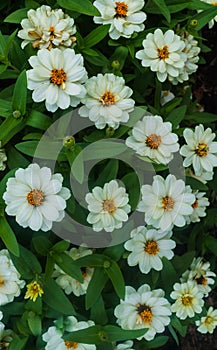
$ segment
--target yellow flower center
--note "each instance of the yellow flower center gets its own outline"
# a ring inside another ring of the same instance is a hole
[[[44,292],[42,288],[41,289],[41,285],[36,281],[34,281],[30,283],[27,286],[27,291],[24,297],[24,299],[26,299],[30,298],[31,301],[32,299],[34,303],[39,295],[41,297]]]
[[[192,205],[193,210],[194,209],[198,208],[199,203],[197,198],[193,204]]]
[[[195,153],[200,157],[206,157],[209,150],[209,148],[206,143],[201,142],[200,144],[199,142],[197,149],[196,147]]]
[[[216,6],[217,6],[217,2],[211,2],[211,5]]]
[[[165,59],[169,57],[169,55],[168,46],[166,45],[161,49],[159,48],[157,49],[158,53],[158,57],[161,59]]]
[[[50,26],[49,31],[51,34],[54,34],[55,27],[54,26]]]
[[[213,320],[211,316],[207,316],[205,320],[205,324],[207,325],[211,324]]]
[[[204,277],[202,276],[200,277],[195,279],[195,280],[197,283],[197,284],[205,286],[206,285],[207,285],[208,280]]]
[[[115,103],[115,95],[113,94],[109,91],[105,92],[100,98],[99,101],[103,103],[101,104],[108,106]]]
[[[185,306],[190,306],[192,302],[193,298],[192,296],[188,295],[183,295],[182,298],[182,304]]]
[[[124,2],[115,2],[116,6],[115,9],[116,13],[115,17],[125,18],[127,15],[128,9],[128,5]]]
[[[78,343],[77,342],[69,341],[65,341],[65,345],[66,349],[77,349],[78,345]]]
[[[137,308],[137,311],[139,315],[144,323],[151,323],[153,316],[152,311],[151,313],[151,308],[145,305],[141,305],[139,304]]]
[[[3,286],[4,284],[4,279],[0,278],[0,286]]]
[[[43,201],[45,196],[44,197],[44,193],[40,190],[37,190],[36,189],[32,190],[32,191],[28,193],[26,198],[29,204],[33,206],[40,206]]]
[[[50,82],[54,84],[59,86],[62,85],[62,89],[64,90],[65,88],[65,84],[67,77],[66,73],[65,73],[64,69],[54,69],[50,71],[52,72],[51,73]]]
[[[145,245],[145,249],[144,247],[145,252],[151,255],[155,255],[157,254],[159,250],[158,245],[156,241],[147,241]]]
[[[146,142],[146,145],[152,149],[157,149],[161,143],[161,136],[159,135],[154,134],[150,134],[146,139],[145,144]]]
[[[117,208],[116,207],[114,203],[114,200],[112,199],[108,200],[104,200],[103,205],[103,210],[108,212],[110,214],[114,213]]]
[[[172,197],[167,196],[163,198],[162,199],[163,209],[165,209],[167,211],[171,211],[174,207],[175,203],[173,199],[172,198]]]

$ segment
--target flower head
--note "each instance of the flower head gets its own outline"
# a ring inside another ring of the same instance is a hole
[[[194,172],[196,176],[201,176],[205,170],[205,172],[213,172],[213,167],[217,167],[217,142],[213,142],[216,135],[212,131],[210,127],[204,130],[204,126],[201,124],[196,126],[194,132],[190,129],[186,128],[183,133],[187,145],[183,145],[180,150],[180,154],[185,157],[183,164],[184,167],[193,166]]]
[[[56,265],[55,266],[55,270],[53,274],[53,277],[57,279],[56,280],[57,284],[63,289],[67,295],[73,293],[77,296],[84,295],[86,292],[93,273],[94,269],[89,267],[82,268],[83,283],[81,283],[65,273],[65,272]],[[93,253],[92,250],[86,248],[81,246],[82,247],[76,248],[71,248],[71,250],[66,252],[73,260],[76,260],[84,256],[89,255]]]
[[[27,13],[28,18],[22,20],[20,25],[24,28],[18,32],[18,37],[24,40],[21,45],[23,49],[27,44],[32,43],[33,48],[43,49],[41,48],[50,49],[54,47],[71,47],[75,41],[75,37],[73,35],[76,31],[73,18],[71,18],[63,13],[62,9],[58,9],[52,10],[49,6],[43,5],[35,10],[31,9]]]
[[[133,346],[133,341],[129,340],[130,341],[127,341],[123,343],[121,343],[115,346],[113,350],[135,350],[131,347]]]
[[[129,87],[125,86],[125,82],[123,78],[110,73],[103,74],[105,75],[99,74],[91,78],[86,82],[85,86],[87,90],[87,95],[82,101],[83,105],[79,110],[79,114],[83,117],[89,117],[90,120],[94,122],[96,127],[100,129],[104,128],[108,123],[108,126],[114,128],[114,129],[118,128],[120,123],[128,122],[129,118],[129,112],[133,111],[135,103],[133,99],[129,98],[133,92]]]
[[[130,0],[118,1],[112,0],[106,1],[100,0],[96,0],[93,4],[98,10],[101,16],[94,16],[93,21],[98,24],[104,24],[102,25],[110,24],[109,33],[110,37],[115,40],[121,37],[130,38],[134,32],[138,32],[142,31],[145,27],[143,23],[146,19],[146,14],[140,10],[144,7],[144,0]]]
[[[203,196],[207,193],[204,192],[194,191],[195,197],[196,198],[194,203],[192,204],[193,212],[189,217],[188,222],[188,223],[193,222],[199,222],[201,217],[205,217],[206,215],[206,207],[210,204],[208,199],[205,197]]]
[[[40,283],[36,281],[33,281],[26,286],[27,288],[26,295],[25,293],[24,299],[28,299],[28,298],[34,302],[35,302],[39,295],[40,298],[44,292],[42,288]]]
[[[156,115],[154,116],[145,116],[142,121],[138,121],[135,125],[132,130],[132,135],[126,139],[126,145],[134,149],[138,155],[149,157],[152,160],[158,163],[167,164],[173,159],[173,153],[179,150],[178,138],[176,134],[172,133],[172,124],[169,122],[163,122],[162,118]]]
[[[11,259],[10,260],[9,252],[5,249],[4,249],[0,251],[0,305],[4,305],[13,301],[15,297],[19,296],[21,292],[21,288],[23,288],[25,284],[25,281],[20,279],[21,276],[15,267]]]
[[[217,325],[217,309],[215,309],[211,306],[210,306],[207,312],[206,316],[204,316],[199,320],[196,321],[197,330],[201,333],[204,334],[208,333],[213,334],[214,331]]]
[[[70,191],[66,188],[62,186],[63,178],[61,174],[56,174],[52,175],[50,168],[44,167],[40,168],[38,164],[31,164],[25,169],[19,168],[15,173],[15,178],[10,178],[7,182],[7,187],[3,197],[7,205],[5,210],[8,215],[15,216],[18,224],[24,228],[29,227],[35,231],[41,230],[46,231],[50,230],[52,226],[52,222],[59,222],[63,219],[65,214],[64,210],[66,207],[66,201],[70,196]]]
[[[129,266],[134,266],[138,264],[141,272],[144,273],[148,273],[152,268],[158,271],[162,270],[163,266],[161,259],[162,257],[166,257],[167,259],[171,259],[174,255],[172,250],[176,245],[174,241],[170,239],[172,235],[172,232],[163,232],[159,230],[151,229],[147,229],[143,226],[140,226],[131,232],[131,239],[127,241],[124,245],[125,249],[131,251],[127,259]]]
[[[157,72],[157,77],[160,82],[164,82],[168,76],[172,78],[178,76],[183,69],[187,56],[183,51],[185,44],[181,37],[175,34],[173,30],[168,30],[164,33],[158,27],[153,34],[149,33],[143,41],[143,46],[144,48],[136,53],[136,58],[142,60],[142,66],[146,67],[150,67],[151,71]]]
[[[167,103],[174,99],[175,97],[175,95],[169,90],[165,90],[161,92],[161,97],[160,102],[162,107],[163,106]]]
[[[75,50],[67,48],[62,51],[56,48],[49,51],[45,49],[39,50],[36,56],[31,56],[29,62],[33,69],[28,70],[27,73],[28,89],[33,90],[32,97],[33,101],[37,102],[41,102],[45,100],[45,105],[48,111],[55,112],[58,108],[66,109],[70,106],[76,107],[87,92],[83,84],[87,79],[87,72],[83,65],[83,57],[79,54],[75,54]]]
[[[90,344],[80,343],[72,341],[67,341],[69,340],[64,341],[62,337],[67,334],[71,332],[90,327],[94,325],[94,321],[90,321],[84,322],[85,321],[78,322],[76,318],[74,316],[70,316],[68,317],[67,317],[64,323],[63,328],[59,329],[57,326],[53,326],[49,327],[47,332],[42,335],[42,337],[43,341],[47,343],[45,347],[45,350],[54,350],[54,348],[57,350],[68,350],[66,349],[75,350],[95,350],[97,346]],[[53,322],[56,323],[58,322]]]
[[[3,149],[1,149],[1,140],[0,143],[0,171],[4,171],[6,167],[7,166],[3,163],[7,161],[7,157],[5,153],[5,150]]]
[[[175,283],[174,287],[174,291],[170,294],[171,298],[176,300],[174,304],[172,304],[171,308],[172,312],[175,312],[177,317],[181,319],[186,319],[187,317],[191,318],[194,317],[195,313],[201,313],[202,311],[202,307],[204,304],[203,295],[199,290],[197,286],[194,282],[190,281],[185,282],[187,283]]]
[[[197,257],[199,258],[194,258],[191,264],[189,269],[188,269],[182,274],[181,278],[181,282],[184,282],[191,281],[195,283],[200,291],[201,292],[207,297],[209,292],[211,291],[211,289],[210,285],[214,284],[215,280],[216,274],[210,270],[210,264],[208,261],[204,261],[202,257]]]
[[[111,180],[110,182],[105,184],[103,188],[97,187],[93,188],[92,193],[88,193],[85,198],[85,199],[88,204],[88,210],[91,212],[88,214],[87,221],[91,224],[93,224],[93,230],[98,232],[104,229],[107,232],[111,232],[115,229],[121,228],[124,222],[128,220],[128,215],[127,215],[130,211],[130,206],[128,203],[129,199],[128,195],[123,187],[119,187],[117,180]]]
[[[176,77],[170,76],[169,79],[174,85],[178,84],[179,82],[182,83],[188,80],[190,75],[196,72],[196,71],[198,67],[197,62],[199,61],[199,57],[200,49],[198,46],[198,42],[196,41],[192,35],[185,31],[181,35],[181,37],[185,44],[183,51],[187,56],[187,61],[186,59],[183,69],[178,73],[180,74]]]
[[[140,339],[144,337],[148,341],[154,338],[156,333],[161,333],[165,330],[165,326],[169,324],[170,320],[169,316],[171,315],[170,306],[169,302],[164,297],[164,292],[162,289],[152,290],[150,288],[147,284],[143,284],[137,291],[132,287],[128,286],[127,285],[126,290],[125,300],[121,300],[120,304],[116,306],[114,313],[117,318],[117,322],[122,328],[128,330],[148,328],[146,333]]]
[[[180,227],[184,226],[189,215],[193,213],[192,205],[195,201],[195,195],[189,192],[186,188],[184,181],[180,179],[178,181],[174,175],[169,174],[165,179],[159,175],[154,176],[154,180],[152,185],[142,185],[142,199],[139,204],[138,211],[145,213],[145,220],[148,225],[151,225],[156,228],[159,228],[164,231],[172,229],[173,225]]]

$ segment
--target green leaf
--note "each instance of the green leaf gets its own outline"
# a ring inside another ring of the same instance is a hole
[[[110,261],[110,266],[107,268],[105,268],[105,271],[109,277],[117,294],[120,299],[124,299],[125,295],[125,284],[123,276],[121,271],[118,265],[115,261]]]
[[[110,247],[106,248],[103,252],[103,254],[109,256],[112,260],[117,261],[121,258],[122,254],[125,252],[124,244],[123,243]]]
[[[208,190],[208,186],[207,186],[200,181],[190,176],[186,176],[186,185],[190,185],[193,190],[207,191]]]
[[[96,302],[95,302],[91,308],[91,312],[90,319],[94,321],[96,324],[100,324],[103,325],[107,324],[108,320],[108,319],[105,308],[102,296],[99,296],[99,297]]]
[[[124,330],[116,326],[110,325],[108,325],[103,327],[103,330],[107,336],[107,337],[110,342],[117,341],[121,341],[138,338],[144,335],[147,331],[145,328],[137,330]]]
[[[161,336],[157,337],[154,339],[148,342],[148,345],[150,349],[153,349],[158,348],[163,346],[168,342],[169,338],[168,336]]]
[[[10,169],[12,169],[18,167],[24,168],[28,167],[28,166],[30,162],[14,148],[15,147],[10,146],[8,147],[7,148],[7,158],[8,156],[7,164]]]
[[[113,55],[110,57],[110,61],[112,64],[112,61],[118,61],[119,65],[120,65],[118,69],[120,72],[123,69],[125,62],[127,58],[128,54],[129,51],[127,47],[123,46],[118,46],[115,51]]]
[[[195,30],[200,30],[210,21],[217,15],[217,8],[214,6],[209,6],[212,8],[203,11],[192,17],[191,20],[197,20],[198,22],[197,27],[196,25]]]
[[[216,122],[217,120],[217,114],[214,114],[206,112],[195,112],[189,115],[186,115],[184,119],[193,121],[192,120],[198,123],[209,123]]]
[[[91,56],[84,53],[83,54],[84,57],[87,61],[96,66],[103,67],[108,65],[109,64],[109,60],[99,51],[95,49],[95,51],[97,54],[97,56]]]
[[[103,289],[105,285],[108,280],[108,276],[105,272],[103,268],[97,267],[96,267],[93,274],[88,286],[85,298],[85,303],[87,311],[90,307],[92,307],[93,306],[100,296]]]
[[[72,341],[80,343],[84,343],[84,340],[86,344],[98,344],[102,342],[103,340],[103,335],[102,326],[98,325],[97,325],[90,327],[72,332],[69,333],[71,334],[64,335],[63,338],[66,341]]]
[[[103,187],[103,186],[105,183],[117,178],[117,175],[119,167],[119,161],[115,159],[111,159],[99,174],[99,175],[97,178],[96,182],[95,182],[93,187],[98,186]]]
[[[53,258],[49,255],[48,255],[46,260],[45,271],[45,282],[51,278],[54,270],[54,267],[55,263]]]
[[[177,335],[174,329],[170,323],[168,326],[168,328],[171,334],[177,345],[178,347],[179,345],[179,340]]]
[[[28,340],[28,337],[20,338],[15,334],[14,336],[13,334],[13,338],[11,342],[10,343],[10,347],[9,345],[10,350],[20,350],[24,349],[25,346]]]
[[[11,258],[15,266],[20,273],[24,279],[31,279],[35,278],[36,275],[41,273],[42,271],[41,265],[35,255],[29,250],[20,245],[19,246],[19,250],[20,252],[19,257],[15,256],[16,255],[11,254]]]
[[[14,12],[13,12],[7,16],[4,20],[4,22],[11,23],[20,24],[21,20],[27,17],[27,15],[28,9],[26,8],[21,8],[23,9],[19,9]]]
[[[106,260],[109,261],[109,258],[106,256],[102,254],[90,254],[92,255],[87,255],[76,260],[75,263],[80,267],[103,267]]]
[[[181,274],[188,269],[195,256],[195,251],[189,251],[187,252],[181,256],[175,255],[173,259],[173,264],[179,275]]]
[[[62,290],[53,279],[49,279],[44,285],[43,287],[44,293],[42,297],[44,302],[53,309],[65,315],[75,315],[75,311],[72,305],[69,300],[66,296],[64,292]]]
[[[71,10],[79,13],[84,14],[91,16],[96,16],[100,15],[96,7],[95,8],[89,0],[81,0],[83,1],[77,0],[57,0],[58,5],[68,10]]]
[[[172,123],[174,129],[177,128],[181,121],[184,119],[187,108],[186,104],[172,110],[166,118],[165,121],[168,122],[168,121]]]
[[[17,80],[15,85],[14,90],[12,101],[12,107],[13,111],[19,111],[21,114],[21,116],[25,115],[26,111],[26,107],[27,91],[27,83],[26,72],[24,69],[20,74]]]
[[[0,237],[9,251],[13,254],[18,257],[19,255],[19,248],[16,237],[13,231],[7,221],[5,217],[1,217],[0,215]]]
[[[187,326],[183,325],[182,324],[180,320],[173,314],[172,313],[171,320],[171,326],[177,330],[179,334],[183,337],[185,337],[187,330]]]
[[[38,254],[42,255],[43,256],[47,256],[47,255],[52,247],[52,243],[45,237],[41,235],[39,236],[33,237],[32,241],[34,248]]]
[[[7,101],[3,99],[0,99],[0,113],[1,117],[9,117],[11,114],[12,109],[12,105],[10,101]]]
[[[8,55],[8,54],[12,44],[13,44],[15,38],[17,34],[18,29],[16,29],[9,37],[7,40],[7,42],[5,50],[5,56],[7,59]]]
[[[68,241],[63,240],[59,242],[58,242],[52,247],[52,251],[55,251],[56,253],[60,253],[64,252],[69,248],[70,244]]]
[[[0,131],[2,146],[3,146],[15,135],[24,128],[25,124],[25,120],[22,117],[18,119],[14,118],[11,114],[10,116],[6,118],[0,126]]]
[[[213,238],[215,237],[209,236],[208,236],[205,241],[205,244],[208,249],[216,256],[217,256],[217,239]]]
[[[138,177],[136,173],[132,172],[130,172],[121,179],[121,181],[125,184],[127,192],[129,195],[129,201],[133,212],[135,210],[138,205],[139,200],[140,196],[140,186]]]
[[[27,319],[28,325],[31,331],[34,336],[40,335],[42,331],[42,322],[40,316],[37,315],[33,312],[31,310],[28,314],[28,318]]]
[[[110,26],[111,25],[103,25],[98,27],[89,33],[84,39],[84,46],[85,48],[89,48],[95,45],[99,42],[104,39],[104,38],[107,34],[109,30]]]
[[[26,142],[22,142],[15,145],[16,149],[17,149],[23,153],[32,157],[34,157],[42,159],[52,159],[56,160],[58,158],[59,161],[65,161],[66,159],[65,153],[62,151],[59,152],[60,144],[59,142],[33,141],[24,141]]]
[[[60,253],[60,254],[53,251],[51,251],[52,255],[51,255],[54,260],[59,267],[67,274],[81,283],[83,282],[83,279],[81,271],[74,261],[68,254],[64,253]]]
[[[164,290],[167,292],[169,292],[171,291],[174,284],[177,280],[177,273],[172,263],[164,257],[162,258],[163,266],[163,270],[160,272],[163,283]]]
[[[35,128],[37,128],[43,130],[47,130],[51,124],[52,122],[52,120],[46,115],[42,113],[35,110],[31,110],[27,118],[26,124]]]
[[[171,20],[170,12],[164,0],[153,0],[153,1],[157,6],[159,8],[160,12],[166,19],[169,24]]]

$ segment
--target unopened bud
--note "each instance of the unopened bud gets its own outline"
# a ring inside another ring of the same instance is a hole
[[[66,136],[63,140],[63,146],[68,147],[66,148],[70,148],[75,145],[75,138],[72,136]]]
[[[194,19],[190,21],[190,26],[194,28],[198,25],[198,21],[195,19]]]
[[[15,119],[19,119],[21,116],[21,112],[19,110],[15,110],[14,112],[13,110],[13,116]]]
[[[117,70],[120,68],[120,62],[118,60],[114,60],[114,62],[113,60],[111,65],[113,66],[111,67]]]
[[[115,131],[114,128],[110,127],[106,128],[106,136],[110,137],[114,135]]]

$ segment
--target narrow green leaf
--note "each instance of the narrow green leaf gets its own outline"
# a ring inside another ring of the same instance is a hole
[[[41,235],[39,236],[37,236],[33,237],[32,241],[34,248],[38,254],[42,255],[43,256],[47,256],[47,255],[52,247],[52,243],[45,237]]]
[[[105,285],[108,280],[108,277],[104,270],[105,269],[99,268],[101,267],[96,267],[93,274],[88,286],[85,298],[85,303],[87,311],[91,306],[93,306],[100,296],[103,289]]]
[[[0,215],[0,237],[9,251],[13,254],[18,257],[19,255],[19,248],[16,237],[13,231],[7,221],[5,217],[1,217]]]
[[[16,149],[17,149],[23,153],[32,157],[34,157],[42,159],[52,159],[56,160],[58,158],[59,161],[65,161],[66,159],[65,153],[62,151],[59,152],[60,147],[60,143],[58,142],[32,141],[24,141],[26,142],[22,142],[15,145]]]
[[[56,253],[60,253],[64,252],[69,248],[70,244],[68,241],[63,240],[61,241],[56,243],[52,248],[52,250],[56,252]]]
[[[51,124],[52,122],[52,120],[46,115],[40,112],[35,110],[31,110],[30,113],[27,118],[26,124],[35,128],[37,128],[43,130],[47,130]]]
[[[193,190],[207,191],[208,190],[208,186],[205,185],[205,184],[198,180],[192,177],[188,176],[186,176],[186,185],[190,185]]]
[[[187,108],[186,104],[172,110],[168,115],[165,120],[167,123],[168,121],[172,123],[174,129],[178,127],[179,123],[184,119]]]
[[[10,343],[10,350],[20,350],[24,349],[25,346],[28,340],[28,337],[20,338],[15,334],[13,337],[13,339]]]
[[[103,267],[106,260],[108,260],[110,259],[102,254],[92,254],[80,258],[75,261],[76,264],[81,267]]]
[[[159,8],[160,12],[166,19],[169,24],[171,20],[170,12],[164,0],[153,0],[153,1],[157,6]]]
[[[177,335],[174,329],[170,323],[168,326],[168,328],[171,334],[177,345],[178,347],[179,345],[179,340]]]
[[[188,269],[195,256],[195,251],[189,251],[187,252],[181,256],[175,255],[173,259],[173,264],[176,270],[179,274],[179,275],[181,274]]]
[[[108,321],[108,319],[105,308],[104,302],[102,296],[99,296],[98,300],[95,302],[91,308],[91,312],[90,319],[94,321],[97,324],[106,325]]]
[[[161,336],[157,337],[154,339],[148,342],[148,345],[150,349],[153,349],[158,348],[163,346],[168,342],[169,338],[168,336]]]
[[[7,148],[7,158],[8,156],[7,164],[10,169],[13,169],[17,167],[25,168],[28,167],[28,166],[30,162],[14,148],[15,147],[10,146],[8,147]]]
[[[185,337],[187,330],[187,326],[182,324],[180,320],[173,314],[171,317],[171,326],[177,330],[179,334],[183,337]]]
[[[147,331],[145,328],[137,330],[124,330],[116,326],[110,325],[106,325],[108,326],[104,326],[103,329],[107,336],[109,341],[111,342],[116,341],[122,341],[126,340],[133,339],[143,336]]]
[[[123,276],[121,271],[118,265],[115,261],[110,261],[110,267],[106,268],[105,267],[105,271],[108,275],[111,281],[116,292],[120,299],[124,299],[125,295],[125,284]]]
[[[22,277],[26,279],[30,279],[35,278],[35,274],[40,274],[42,271],[41,265],[35,255],[29,250],[20,245],[19,246],[19,250],[20,252],[19,257],[15,256],[16,255],[11,254],[11,258],[15,266],[22,276]]]
[[[57,0],[57,3],[62,7],[66,9],[71,10],[77,12],[81,14],[85,14],[91,16],[95,16],[100,15],[96,7],[95,8],[89,0],[81,0],[83,1],[77,0]]]
[[[124,244],[123,243],[110,247],[106,248],[103,252],[103,254],[109,256],[112,260],[117,261],[121,258],[122,254],[125,252]]]
[[[16,29],[9,37],[7,40],[7,42],[5,50],[5,56],[8,57],[8,54],[12,44],[13,44],[13,42],[17,34],[18,29]]]
[[[40,316],[36,315],[34,312],[30,311],[27,319],[28,325],[31,331],[34,336],[40,335],[42,331],[42,322]]]
[[[160,272],[163,283],[163,286],[166,292],[170,292],[171,291],[174,284],[177,280],[178,279],[176,270],[171,262],[165,258],[162,258],[163,264],[163,270]]]
[[[216,122],[217,120],[217,114],[214,114],[206,112],[195,112],[189,115],[186,115],[184,119],[193,121],[192,120],[198,123],[209,123]]]
[[[28,9],[26,8],[21,8],[23,9],[19,9],[14,12],[13,12],[7,16],[4,20],[4,22],[11,23],[20,24],[21,20],[27,17],[27,13]]]
[[[139,180],[137,174],[133,172],[130,172],[122,178],[121,181],[125,184],[127,192],[129,195],[129,202],[131,206],[133,212],[134,209],[135,210],[138,205],[139,200],[140,196],[140,187]]]
[[[211,8],[203,11],[192,17],[191,20],[197,20],[198,22],[197,26],[195,28],[196,30],[200,30],[210,21],[217,15],[217,8],[215,6],[211,6]]]
[[[208,249],[216,256],[217,256],[217,239],[213,238],[215,237],[210,236],[209,235],[206,239],[205,243]]]
[[[54,267],[55,263],[53,258],[49,255],[47,257],[45,268],[45,282],[49,280],[52,276],[54,269]]]
[[[117,175],[119,167],[119,161],[115,159],[112,159],[108,161],[108,162],[100,173],[93,187],[98,186],[103,187],[103,186],[105,183],[117,178]]]
[[[81,271],[78,266],[79,265],[76,265],[74,260],[68,255],[65,253],[60,253],[60,254],[53,251],[52,252],[52,257],[55,261],[58,266],[67,274],[81,283],[83,282],[83,279]]]
[[[2,146],[3,146],[15,135],[24,128],[25,124],[25,122],[24,118],[20,117],[22,118],[16,119],[11,115],[7,117],[0,126],[0,131]]]
[[[72,341],[80,343],[91,344],[98,344],[102,342],[102,334],[103,336],[102,326],[98,325],[94,326],[79,330],[78,331],[70,332],[71,333],[63,336],[63,337],[65,341]]]
[[[53,309],[65,315],[74,315],[75,311],[72,305],[69,300],[66,296],[64,292],[62,290],[53,279],[49,279],[44,285],[43,287],[44,293],[42,297],[44,302]]]
[[[15,85],[14,90],[12,101],[12,105],[13,111],[19,111],[23,117],[24,114],[25,116],[26,110],[27,90],[27,83],[26,72],[24,69],[20,74],[17,80]]]
[[[109,30],[110,25],[103,25],[98,27],[89,33],[84,39],[84,46],[85,48],[89,48],[95,45],[99,42],[104,39],[104,38],[107,34]]]

